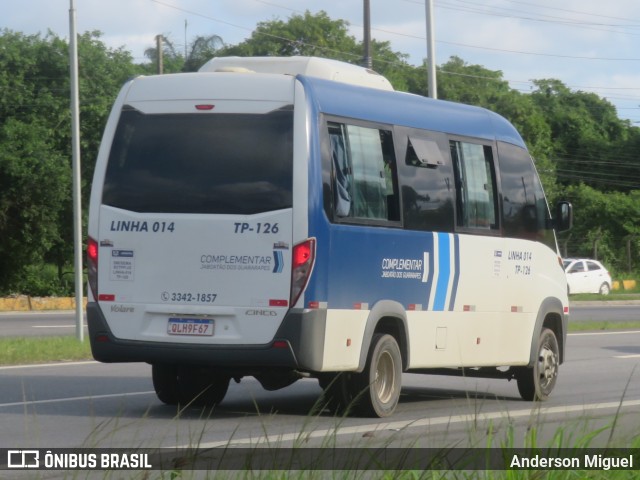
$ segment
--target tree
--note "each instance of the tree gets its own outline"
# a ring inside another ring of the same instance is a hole
[[[322,11],[314,15],[307,11],[302,15],[292,15],[288,21],[276,20],[259,23],[249,39],[237,45],[223,48],[217,53],[221,56],[233,55],[241,56],[317,56],[335,59],[353,63],[359,62],[362,57],[361,49],[357,54],[357,43],[354,37],[348,34],[348,23],[343,20],[332,20],[326,13]]]
[[[333,20],[323,11],[313,14],[307,11],[302,15],[294,15],[286,21],[276,20],[259,23],[249,39],[237,45],[224,47],[214,52],[219,56],[316,56],[343,61],[354,64],[362,64],[364,46],[348,33],[348,22],[341,20]],[[409,90],[410,84],[408,73],[417,70],[406,63],[407,55],[391,51],[390,43],[372,40],[373,69],[388,78],[396,89]]]
[[[489,107],[496,98],[510,91],[508,83],[502,79],[502,72],[489,70],[479,65],[469,65],[457,56],[452,56],[447,63],[443,64],[439,70],[438,97],[445,100],[449,100],[467,104]]]
[[[161,34],[162,40],[162,59],[163,69],[162,73],[178,73],[184,68],[185,62],[184,56],[175,48],[173,42],[168,38]],[[145,49],[144,54],[151,62],[143,66],[146,74],[154,74],[158,73],[158,50],[156,46]]]
[[[217,35],[211,35],[207,36],[197,36],[191,43],[186,57],[176,49],[173,42],[168,38],[162,35],[163,43],[163,73],[194,72],[198,70],[202,65],[215,56],[218,49],[224,45],[221,37]],[[151,62],[143,66],[146,73],[151,74],[156,74],[158,70],[157,64],[158,60],[157,47],[156,46],[145,49],[145,55]]]
[[[60,276],[64,266],[72,259],[73,235],[71,186],[70,103],[68,43],[51,33],[46,36],[21,34],[4,29],[0,34],[0,254],[0,291],[12,290],[30,264],[40,264],[46,260],[57,264]],[[131,55],[122,49],[110,50],[99,40],[99,32],[88,32],[79,37],[82,175],[84,203],[86,207],[94,164],[107,115],[122,83],[139,70],[132,63]]]
[[[218,49],[224,45],[222,38],[217,35],[212,35],[208,36],[199,36],[195,38],[191,44],[188,55],[183,66],[183,71],[188,72],[192,72],[196,71],[205,63],[215,56]]]
[[[640,186],[640,178],[638,174],[640,163],[635,151],[627,148],[627,142],[632,134],[630,125],[618,118],[615,108],[611,103],[592,93],[574,92],[558,80],[546,79],[534,81],[537,89],[531,94],[531,98],[543,112],[551,129],[553,157],[557,164],[558,174],[563,183],[568,184],[583,181],[598,185],[604,189],[617,189],[624,191]]]
[[[598,258],[602,260],[611,268],[618,272],[627,270],[627,239],[633,241],[632,262],[637,268],[639,259],[638,248],[640,241],[640,190],[628,193],[622,192],[603,192],[582,183],[567,187],[565,192],[568,199],[573,203],[575,214],[574,229],[570,232],[569,245],[569,255],[589,257],[595,256],[595,247],[597,242]]]
[[[25,266],[42,261],[47,252],[63,239],[63,227],[60,222],[65,205],[70,196],[71,173],[62,154],[55,149],[54,132],[41,121],[35,120],[29,123],[13,118],[4,122],[0,127],[0,291],[8,292],[23,273]]]

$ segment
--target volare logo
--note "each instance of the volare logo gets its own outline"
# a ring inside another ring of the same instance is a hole
[[[135,307],[130,306],[118,305],[112,305],[110,309],[112,313],[134,313],[135,311]]]

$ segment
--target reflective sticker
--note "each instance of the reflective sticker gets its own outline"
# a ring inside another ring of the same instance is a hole
[[[134,276],[135,265],[134,260],[134,250],[119,250],[115,249],[111,251],[110,278],[111,281],[134,281]]]

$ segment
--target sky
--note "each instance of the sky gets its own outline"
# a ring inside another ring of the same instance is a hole
[[[433,0],[436,65],[441,65],[454,55],[469,63],[500,72],[513,88],[526,93],[534,88],[531,80],[552,78],[560,80],[571,89],[595,93],[614,104],[620,117],[640,126],[640,0]],[[178,49],[182,47],[196,36],[217,34],[227,45],[237,44],[248,38],[258,22],[288,19],[291,15],[324,10],[333,19],[344,19],[350,24],[350,34],[360,41],[363,36],[363,0],[74,0],[78,32],[98,30],[102,32],[102,41],[112,48],[122,47],[131,52],[136,61],[145,62],[144,49],[154,46],[155,35],[164,34]],[[409,54],[409,64],[420,65],[427,54],[425,0],[370,0],[372,37],[377,40],[390,42],[392,50]],[[31,34],[53,32],[64,38],[69,38],[69,10],[71,0],[0,0],[0,28]]]

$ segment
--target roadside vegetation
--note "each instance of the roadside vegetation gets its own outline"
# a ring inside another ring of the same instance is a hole
[[[242,446],[234,443],[234,434],[221,448],[199,448],[207,432],[215,423],[214,411],[204,408],[200,413],[200,424],[191,432],[190,451],[171,450],[171,458],[164,469],[148,472],[127,472],[126,479],[157,480],[257,479],[277,480],[292,479],[327,479],[440,480],[448,479],[483,480],[526,480],[549,479],[629,480],[638,478],[636,463],[632,468],[588,470],[570,468],[510,469],[514,453],[521,457],[565,458],[577,457],[584,466],[584,455],[625,458],[632,454],[637,463],[640,446],[640,434],[624,428],[625,418],[634,414],[620,409],[612,414],[593,416],[586,412],[580,416],[561,419],[553,423],[543,419],[538,404],[531,404],[531,413],[526,423],[514,421],[505,410],[503,417],[489,420],[482,418],[480,400],[471,400],[469,419],[459,427],[467,437],[462,441],[447,440],[450,429],[457,430],[456,426],[448,426],[434,445],[416,430],[401,428],[379,438],[375,434],[351,437],[351,440],[338,440],[336,430],[347,426],[345,417],[333,417],[333,426],[313,444],[309,444],[309,437],[320,418],[332,420],[324,408],[324,397],[319,396],[293,440],[257,438],[252,443]],[[122,428],[117,417],[98,424],[92,435],[105,438]],[[198,408],[187,406],[178,409],[173,420],[178,421],[191,409],[194,413],[191,418],[198,418]],[[262,418],[265,423],[271,422],[278,413],[270,413]],[[103,477],[98,474],[95,478],[125,478],[105,472]],[[74,479],[85,476],[72,472],[62,478]],[[341,466],[341,470],[326,470],[327,463]],[[153,453],[167,455],[159,449]],[[189,470],[195,465],[201,470]],[[146,415],[138,421],[147,421]]]
[[[619,293],[613,290],[609,295],[591,294],[578,294],[570,296],[570,302],[593,301],[605,303],[615,301],[615,302],[636,301],[640,301],[640,293]]]
[[[558,238],[563,257],[589,257],[601,260],[617,280],[640,279],[640,156],[640,127],[618,117],[614,104],[596,94],[573,90],[556,79],[538,79],[528,94],[512,88],[501,72],[470,64],[458,57],[452,57],[438,67],[439,98],[484,107],[503,115],[519,129],[534,158],[551,205],[561,198],[573,202],[575,214],[574,229]],[[52,33],[31,35],[0,28],[0,73],[0,90],[0,190],[0,296],[19,294],[35,296],[70,295],[73,290],[72,260],[73,252],[71,182],[68,41]],[[212,56],[272,56],[311,55],[357,63],[361,61],[363,44],[350,34],[347,21],[330,19],[325,12],[307,13],[259,23],[249,38],[233,46],[215,34],[190,40],[186,49],[175,48],[171,38],[164,38],[164,73],[195,71]],[[102,42],[100,32],[87,32],[79,36],[82,181],[83,206],[86,213],[95,159],[109,110],[122,84],[134,75],[155,75],[157,53],[151,45],[146,54],[149,60],[138,64],[126,48],[110,49]],[[372,41],[373,68],[389,79],[397,90],[420,94],[426,93],[426,65],[411,66],[405,53],[393,51],[390,42]]]
[[[16,365],[71,361],[86,360],[92,359],[89,341],[79,342],[74,336],[61,336],[59,337],[30,337],[0,338],[0,365]]]

